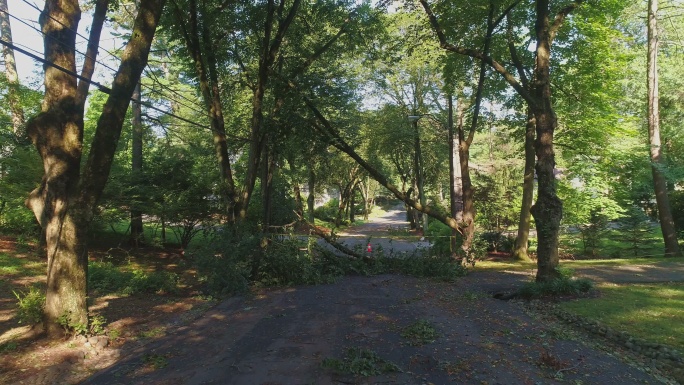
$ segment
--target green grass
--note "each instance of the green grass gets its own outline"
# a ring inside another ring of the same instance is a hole
[[[351,374],[360,377],[366,377],[385,373],[398,372],[402,370],[395,364],[382,358],[372,350],[355,347],[347,348],[345,355],[342,359],[330,358],[324,359],[322,363],[323,368],[329,369],[339,374]]]
[[[439,336],[434,326],[429,321],[421,319],[408,326],[402,331],[401,336],[407,339],[412,346],[420,346],[434,342]]]
[[[600,298],[591,298],[562,303],[560,306],[565,310],[590,319],[596,320],[618,331],[625,331],[631,335],[648,341],[669,345],[679,350],[684,351],[684,295],[684,283],[669,283],[661,284],[600,285],[601,294]]]
[[[581,267],[616,266],[637,265],[661,265],[680,264],[684,262],[681,258],[677,259],[662,257],[654,257],[652,258],[625,258],[603,259],[571,260],[562,260],[560,263],[561,266],[570,268]],[[486,261],[478,261],[474,269],[475,271],[482,270],[498,270],[521,271],[528,271],[535,270],[537,266],[535,262],[503,261]]]
[[[42,262],[34,261],[26,258],[18,257],[5,253],[0,253],[0,275],[6,276],[11,275],[33,276],[45,274]]]

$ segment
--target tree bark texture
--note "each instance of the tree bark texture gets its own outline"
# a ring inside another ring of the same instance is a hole
[[[459,222],[463,220],[463,196],[462,177],[459,152],[460,148],[459,141],[459,136],[454,127],[453,95],[449,94],[447,98],[448,104],[448,136],[450,151],[450,160],[449,164],[450,174],[450,208],[451,216]],[[456,251],[458,246],[457,237],[459,234],[456,230],[452,229],[451,239],[450,242],[452,255],[456,256]]]
[[[426,198],[424,190],[424,181],[423,168],[420,138],[420,132],[418,124],[418,120],[413,121],[414,135],[414,159],[415,179],[415,183],[418,199],[424,207],[426,204]],[[418,211],[415,211],[416,216],[415,220],[417,229],[422,229],[424,234],[427,230],[427,216],[423,217],[422,213]]]
[[[661,150],[659,103],[658,55],[658,37],[657,24],[658,0],[648,0],[648,58],[647,63],[648,69],[647,73],[648,103],[648,127],[650,150],[651,168],[659,219],[665,247],[665,256],[681,256],[674,222],[667,192],[667,180],[660,170],[663,166]]]
[[[141,103],[132,102],[132,110],[133,114],[132,123],[132,183],[138,183],[141,181],[143,166],[143,137],[142,114]],[[142,213],[136,196],[131,212],[130,231],[130,243],[137,247],[143,239],[143,228]],[[133,99],[137,100],[141,99],[140,83],[138,82],[133,93]]]
[[[534,143],[536,124],[534,116],[528,108],[528,118],[526,128],[524,147],[525,158],[523,184],[523,193],[518,226],[518,230],[513,253],[513,257],[518,260],[527,261],[531,260],[528,254],[528,243],[531,218],[530,210],[532,206],[534,195],[535,153]]]
[[[5,63],[5,72],[8,83],[8,98],[11,115],[14,136],[19,140],[25,139],[27,135],[24,126],[25,121],[24,112],[19,99],[19,87],[20,85],[15,61],[14,52],[11,48],[3,45],[3,56]],[[11,43],[13,42],[10,19],[7,0],[0,0],[0,35],[4,41]]]
[[[316,177],[314,169],[311,164],[307,164],[308,174],[308,184],[309,194],[307,198],[307,210],[308,220],[311,224],[315,223],[314,213],[315,207],[315,187]]]
[[[46,234],[48,264],[45,315],[46,330],[53,336],[63,332],[57,321],[61,316],[67,316],[72,325],[87,325],[87,255],[86,234],[95,206],[107,180],[131,95],[145,65],[154,33],[163,5],[164,0],[142,0],[133,28],[132,37],[124,50],[121,63],[98,123],[89,155],[82,174],[80,168],[82,152],[84,108],[75,77],[51,66],[45,65],[45,93],[40,113],[27,122],[27,131],[43,162],[44,174],[40,186],[28,196],[27,205],[34,213]],[[45,59],[63,68],[76,73],[75,38],[81,12],[77,0],[48,0],[40,18],[44,39]]]
[[[557,268],[559,260],[558,251],[560,224],[562,217],[562,203],[556,194],[555,163],[555,156],[553,144],[554,131],[557,125],[557,119],[552,106],[550,80],[551,43],[552,39],[548,0],[536,0],[536,7],[537,18],[536,25],[536,37],[537,41],[535,67],[532,83],[532,92],[536,102],[533,110],[536,122],[536,131],[535,150],[537,158],[536,169],[538,180],[538,194],[537,201],[530,210],[536,221],[538,243],[537,250],[537,260],[538,268],[536,278],[537,282],[550,281],[560,276]]]

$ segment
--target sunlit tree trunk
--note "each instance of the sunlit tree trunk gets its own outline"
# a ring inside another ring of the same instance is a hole
[[[459,222],[463,220],[463,197],[462,180],[459,151],[459,136],[456,132],[454,125],[453,95],[449,94],[447,98],[448,106],[448,130],[450,153],[450,160],[449,164],[450,172],[450,206],[451,216]],[[457,245],[457,241],[459,234],[457,230],[452,229],[451,246],[452,255],[456,255]]]
[[[663,165],[661,148],[659,107],[658,52],[658,39],[657,22],[658,0],[648,0],[648,71],[647,75],[648,97],[648,127],[650,148],[651,168],[660,224],[665,245],[666,256],[681,256],[675,227],[667,192],[667,180],[660,170]]]
[[[8,91],[8,98],[12,121],[13,133],[17,139],[24,139],[26,136],[24,125],[25,120],[23,108],[21,106],[19,98],[19,81],[13,49],[3,45],[3,56],[5,64],[5,72],[9,88]],[[13,43],[7,0],[0,0],[0,35],[5,42]]]
[[[538,264],[536,280],[541,282],[552,280],[560,276],[557,269],[559,258],[558,253],[560,224],[562,217],[562,203],[556,193],[555,164],[555,156],[553,142],[554,132],[557,125],[557,118],[552,106],[550,74],[551,46],[552,40],[548,0],[537,0],[536,5],[537,15],[536,30],[537,44],[534,76],[532,81],[533,95],[536,102],[533,109],[536,121],[536,132],[535,149],[537,160],[535,168],[538,179],[538,198],[531,211],[536,223],[538,244],[537,248]]]
[[[531,261],[528,252],[528,245],[531,216],[530,210],[532,206],[534,195],[534,182],[535,152],[534,148],[535,130],[535,121],[534,116],[528,108],[528,116],[526,128],[524,147],[524,154],[525,158],[523,184],[523,193],[519,219],[518,224],[518,230],[513,253],[513,257],[518,260],[527,261]]]
[[[81,160],[83,144],[83,113],[88,87],[78,84],[74,76],[51,66],[45,66],[45,93],[40,113],[27,122],[27,132],[43,161],[44,173],[40,186],[30,193],[26,203],[45,230],[47,251],[47,283],[45,313],[46,329],[50,335],[59,335],[63,331],[57,320],[65,316],[72,325],[87,325],[87,265],[88,259],[86,235],[95,207],[107,181],[131,95],[145,65],[154,33],[163,7],[164,0],[142,0],[129,41],[122,55],[121,62],[108,98],[101,113],[88,158],[81,173]],[[81,13],[77,0],[48,0],[40,18],[44,39],[45,60],[74,73],[76,69],[75,38]],[[82,73],[87,80],[91,76],[96,54],[92,53],[86,59]],[[96,35],[98,41],[103,19],[91,26],[91,39]],[[107,1],[97,1],[96,12],[106,10]]]

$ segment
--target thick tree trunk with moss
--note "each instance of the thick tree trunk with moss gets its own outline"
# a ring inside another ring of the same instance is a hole
[[[65,315],[71,325],[87,325],[87,253],[86,234],[95,207],[107,180],[130,98],[146,63],[153,35],[163,7],[163,0],[142,0],[133,28],[132,37],[124,50],[120,66],[98,122],[88,159],[81,174],[80,168],[83,144],[83,112],[88,86],[78,85],[75,77],[51,66],[45,66],[45,94],[41,112],[27,123],[27,132],[43,160],[44,174],[40,186],[30,194],[27,203],[46,232],[48,265],[45,316],[46,329],[50,335],[59,335],[62,331],[58,320]],[[40,19],[45,39],[45,59],[71,72],[76,73],[75,36],[81,14],[77,0],[48,0]],[[86,60],[83,73],[90,75],[90,61],[94,61],[94,53]],[[100,24],[95,23],[91,29],[91,38],[99,35]],[[97,7],[106,6],[107,1],[99,1]]]
[[[533,115],[528,108],[528,118],[526,128],[524,147],[525,158],[523,184],[523,193],[519,219],[517,235],[513,252],[514,259],[525,261],[531,260],[528,254],[528,245],[531,215],[530,211],[532,206],[534,195],[535,155],[535,150],[534,146],[536,123]]]
[[[660,170],[662,163],[660,130],[658,64],[657,65],[658,51],[657,16],[658,8],[658,0],[648,0],[648,69],[647,73],[648,91],[648,125],[650,149],[651,167],[658,214],[667,256],[680,257],[681,253],[678,243],[677,234],[667,192],[667,180]]]

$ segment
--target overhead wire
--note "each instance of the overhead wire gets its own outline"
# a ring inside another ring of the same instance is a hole
[[[99,91],[110,94],[111,89],[98,82],[86,78],[45,59],[40,57],[43,53],[25,45],[10,43],[0,39],[0,44],[4,45],[21,53],[37,61],[50,66],[97,87]],[[160,113],[180,120],[197,127],[214,131],[213,128],[182,117],[154,106],[148,102],[136,99],[131,97],[130,100]],[[192,107],[151,87],[146,87],[154,93],[158,94],[169,100],[185,107],[194,112],[209,118],[207,113]],[[9,16],[41,34],[44,38],[46,36],[44,32],[20,18],[7,11],[2,11]],[[164,85],[152,74],[154,78],[153,81],[162,88],[168,90],[175,95],[191,103],[195,102],[174,90]],[[90,40],[84,36],[53,17],[51,15],[50,18],[86,41]],[[116,74],[117,70],[95,59],[96,63],[112,71]],[[223,134],[232,139],[243,141],[249,141],[246,139],[225,133]],[[26,0],[21,1],[42,13],[41,9]],[[93,59],[93,58],[77,50],[73,50],[86,58]],[[106,53],[120,61],[120,59],[107,50],[103,49]],[[19,46],[26,48],[26,50],[19,48]],[[98,41],[98,50],[101,48]],[[152,72],[145,71],[147,75]],[[36,54],[27,51],[29,50],[35,52]],[[58,43],[64,46],[63,42]]]
[[[19,52],[36,60],[44,64],[52,67],[67,74],[75,77],[80,80],[85,81],[92,85],[96,86],[98,90],[107,94],[111,94],[111,90],[109,87],[105,86],[100,83],[87,78],[47,60],[44,59],[0,38],[0,44]],[[212,130],[211,128],[200,124],[188,119],[158,108],[147,102],[130,97],[129,100],[136,103],[143,105],[148,108],[183,121],[192,125],[206,129]]]
[[[148,88],[154,93],[162,96],[198,114],[208,117],[210,116],[205,111],[201,111],[166,95],[152,88]],[[154,77],[153,81],[160,87],[169,91],[178,97],[190,103],[194,103],[196,102],[180,94],[176,91],[164,86],[156,77],[156,75],[152,74]],[[51,16],[49,16],[51,19],[83,39],[87,42],[90,39],[83,35]],[[78,53],[89,59],[93,60],[98,64],[116,73],[117,70],[77,50],[74,50]],[[44,32],[37,28],[32,26],[8,12],[6,12],[9,16],[19,20],[21,22],[45,36]],[[39,7],[31,3],[27,0],[21,0],[25,3],[37,11],[42,12]],[[121,60],[106,49],[102,49],[109,55],[119,61]],[[101,47],[98,43],[98,51]],[[64,45],[63,43],[58,41],[59,44]],[[152,73],[146,71],[147,74]]]
[[[20,18],[8,12],[9,11],[2,11],[15,20],[16,20],[39,33],[44,37],[48,36],[43,32],[43,31]],[[98,64],[106,68],[115,73],[118,71],[117,70],[109,66],[78,50],[74,49],[75,52],[81,55],[85,58],[93,60]],[[65,47],[65,43],[53,38],[51,38],[59,44]],[[69,30],[73,31],[72,29]]]

